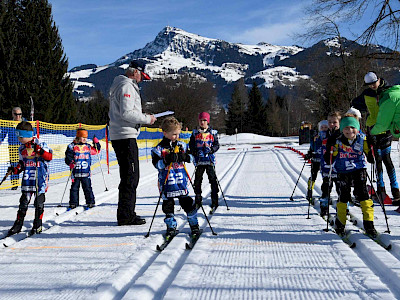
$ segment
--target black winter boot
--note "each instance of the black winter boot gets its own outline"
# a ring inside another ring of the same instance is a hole
[[[400,206],[400,192],[398,188],[391,188],[393,198],[392,199],[392,204],[395,206]]]
[[[374,227],[373,221],[366,221],[364,220],[363,222],[364,228],[367,234],[368,235],[372,237],[373,238],[375,238],[377,236],[377,232]]]

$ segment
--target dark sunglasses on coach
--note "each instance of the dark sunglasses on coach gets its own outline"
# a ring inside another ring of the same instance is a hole
[[[22,113],[14,113],[14,115],[18,116],[22,116]]]

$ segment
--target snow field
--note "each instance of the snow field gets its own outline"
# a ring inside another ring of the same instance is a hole
[[[41,234],[20,240],[0,250],[0,299],[173,299],[400,299],[400,293],[397,285],[399,274],[400,216],[393,211],[395,207],[386,207],[392,234],[388,236],[394,248],[388,251],[358,232],[358,227],[348,224],[356,239],[357,247],[351,250],[334,232],[323,232],[326,222],[318,216],[319,203],[309,209],[311,219],[307,219],[308,203],[304,198],[310,169],[306,164],[294,195],[294,202],[289,199],[304,162],[299,155],[284,149],[274,149],[273,145],[261,144],[261,149],[254,149],[252,144],[236,144],[233,152],[224,145],[218,153],[216,171],[230,209],[228,211],[221,196],[219,209],[209,219],[217,236],[213,236],[200,209],[199,222],[204,232],[192,251],[185,250],[189,229],[184,212],[176,205],[175,211],[180,233],[163,252],[159,253],[154,248],[163,241],[162,234],[165,229],[164,216],[159,206],[150,236],[145,238],[158,200],[157,173],[150,161],[141,161],[141,176],[137,197],[137,213],[147,219],[145,226],[117,226],[116,217],[119,177],[117,168],[111,168],[111,175],[105,174],[109,191],[104,192],[104,182],[99,172],[93,175],[92,180],[97,206],[87,211],[81,208],[68,212],[58,206],[67,180],[52,183],[46,196],[45,213],[46,230]],[[13,223],[17,211],[20,189],[16,191],[1,191],[0,215],[0,233],[4,236]],[[204,212],[209,213],[210,189],[206,174],[203,183]],[[375,206],[376,228],[381,232],[387,229],[380,207]],[[25,221],[26,231],[31,228],[34,210],[31,204]],[[319,195],[322,181],[319,174],[314,195]],[[362,220],[359,207],[350,207],[351,212]],[[291,145],[305,153],[309,145]],[[398,152],[391,155],[398,171]],[[62,203],[68,205],[69,187]],[[189,164],[188,169],[191,177],[195,168]],[[84,205],[84,198],[81,192],[80,203]]]

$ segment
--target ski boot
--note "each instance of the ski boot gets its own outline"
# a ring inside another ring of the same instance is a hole
[[[176,227],[177,227],[177,223],[174,217],[174,214],[167,214],[164,220],[165,223],[167,227],[166,234],[166,238],[167,240],[177,234]]]
[[[16,234],[20,232],[22,228],[24,219],[23,218],[21,219],[17,218],[17,219],[12,227],[8,232],[7,236],[10,236]]]
[[[212,197],[211,209],[213,212],[217,209],[219,205],[218,200],[218,198],[214,198]]]
[[[200,234],[200,232],[199,225],[197,224],[195,225],[190,225],[191,231],[191,233],[192,237]]]
[[[36,234],[40,234],[41,233],[43,229],[42,224],[42,220],[40,219],[35,219],[33,223],[33,226],[30,232],[30,235]]]
[[[87,209],[90,209],[94,207],[96,205],[94,203],[91,203],[87,204],[86,208],[87,206]]]
[[[76,208],[78,206],[76,205],[72,204],[68,206],[70,207],[67,208],[67,211],[69,211]]]
[[[320,214],[322,217],[326,216],[328,213],[328,198],[321,198],[319,199],[320,203],[320,212],[321,210]]]
[[[399,188],[391,188],[392,194],[392,205],[396,206],[400,206],[400,193]]]
[[[373,238],[376,238],[378,234],[375,228],[374,227],[373,221],[367,221],[365,220],[363,221],[364,229],[367,235]]]
[[[343,236],[345,235],[345,225],[340,222],[338,218],[336,218],[335,223],[335,231],[338,235]]]

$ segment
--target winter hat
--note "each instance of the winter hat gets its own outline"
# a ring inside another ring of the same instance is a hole
[[[347,114],[351,114],[356,115],[358,119],[361,119],[362,115],[361,117],[361,112],[357,109],[353,107],[352,107],[345,113]]]
[[[145,68],[145,63],[137,60],[132,60],[129,65],[130,68],[132,68],[136,69],[140,71],[142,76],[145,80],[149,80],[151,79],[149,75],[148,74],[144,72]]]
[[[88,136],[88,131],[84,129],[77,129],[76,137],[80,137],[87,138]]]
[[[199,114],[198,119],[201,120],[205,120],[203,119],[207,120],[208,123],[210,123],[210,114],[206,112],[203,112]]]
[[[364,83],[365,81],[364,85],[369,85],[374,83],[378,81],[379,78],[377,76],[374,72],[369,72],[365,75],[364,79]]]
[[[321,131],[321,127],[325,125],[328,126],[329,126],[329,124],[327,120],[323,120],[319,122],[318,125],[318,130]]]
[[[360,125],[358,120],[354,117],[344,117],[340,122],[340,131],[342,132],[345,127],[350,126],[356,128],[358,130],[360,130]]]

